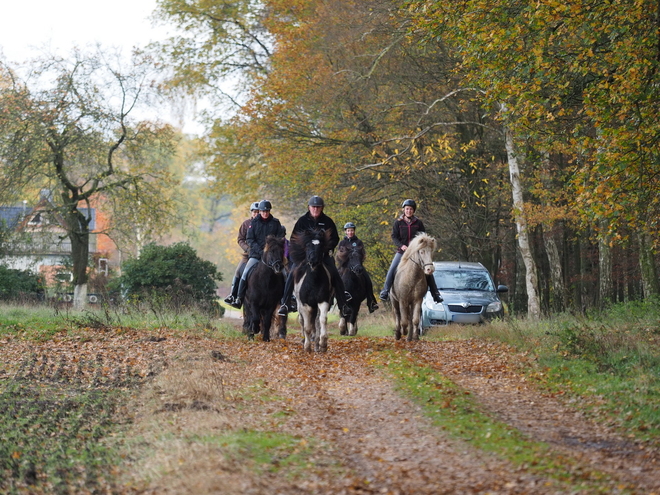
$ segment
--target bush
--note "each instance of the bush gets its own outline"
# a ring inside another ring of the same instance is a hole
[[[175,305],[189,307],[201,303],[206,305],[211,309],[217,309],[216,281],[222,278],[215,265],[209,261],[203,260],[198,257],[196,251],[186,243],[179,243],[169,246],[161,246],[151,243],[144,248],[139,258],[127,261],[122,268],[122,275],[119,280],[125,295],[139,298],[147,295],[161,299],[165,296]]]
[[[0,299],[5,300],[15,300],[21,298],[35,298],[43,296],[44,292],[44,288],[41,278],[29,270],[25,270],[13,269],[0,265]]]

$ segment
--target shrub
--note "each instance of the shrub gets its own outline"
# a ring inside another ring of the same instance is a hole
[[[13,269],[0,265],[0,299],[5,300],[29,297],[36,298],[42,296],[44,292],[43,284],[41,278],[29,270],[25,270]]]
[[[161,299],[165,296],[176,306],[193,306],[201,303],[217,310],[216,281],[222,278],[215,265],[209,261],[203,260],[198,257],[196,251],[186,243],[179,243],[168,246],[161,246],[151,243],[144,248],[139,258],[127,261],[122,268],[122,275],[119,280],[125,295],[139,298],[147,295]]]

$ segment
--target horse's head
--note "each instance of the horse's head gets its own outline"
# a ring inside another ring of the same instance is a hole
[[[305,231],[301,234],[292,236],[290,247],[290,255],[293,262],[297,265],[306,263],[313,267],[315,267],[322,262],[328,251],[328,244],[330,236],[328,231],[317,229]]]
[[[283,237],[277,237],[269,234],[266,239],[265,245],[261,260],[265,264],[279,274],[283,270],[284,264],[284,246],[285,242]]]
[[[358,276],[365,270],[362,263],[362,253],[360,249],[355,246],[346,246],[344,245],[339,248],[337,252],[336,259],[338,263],[338,267],[341,269],[349,269]]]
[[[436,247],[436,243],[435,239],[424,232],[417,234],[404,253],[403,257],[406,258],[415,263],[424,271],[425,275],[429,275],[433,273],[435,268],[434,267],[432,257]]]

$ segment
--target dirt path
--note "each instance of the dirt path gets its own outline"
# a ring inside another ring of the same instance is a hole
[[[164,331],[158,338],[147,338],[132,330],[37,344],[10,339],[3,343],[6,358],[17,363],[27,355],[37,356],[29,376],[56,372],[41,362],[47,354],[50,363],[60,363],[57,373],[68,373],[64,357],[75,356],[76,362],[99,362],[94,380],[115,379],[124,369],[147,380],[133,402],[118,412],[128,429],[117,437],[126,460],[117,468],[118,492],[149,494],[226,493],[235,494],[403,494],[486,493],[490,494],[611,493],[660,494],[660,456],[657,446],[641,445],[591,421],[563,397],[543,394],[516,371],[522,358],[503,345],[472,341],[397,343],[391,338],[358,338],[330,341],[328,354],[304,354],[296,330],[286,339],[268,343],[175,336]],[[547,442],[558,454],[576,459],[585,471],[593,469],[608,473],[612,479],[598,491],[581,491],[511,464],[472,445],[450,437],[423,417],[420,407],[395,391],[390,380],[372,364],[374,355],[386,350],[404,351],[466,389],[483,405],[490,415],[517,428],[535,440]],[[263,435],[285,435],[294,442],[280,458],[273,453],[264,461],[251,450],[253,431]],[[299,453],[304,460],[292,467],[285,463]],[[16,370],[9,367],[5,373],[10,376]],[[249,438],[241,444],[236,438]]]

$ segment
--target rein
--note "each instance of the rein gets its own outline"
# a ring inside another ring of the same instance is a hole
[[[279,270],[281,270],[281,263],[279,260],[275,260],[268,263],[266,263],[262,258],[260,261],[269,268],[276,272],[277,274],[278,270],[277,266],[280,265]]]

